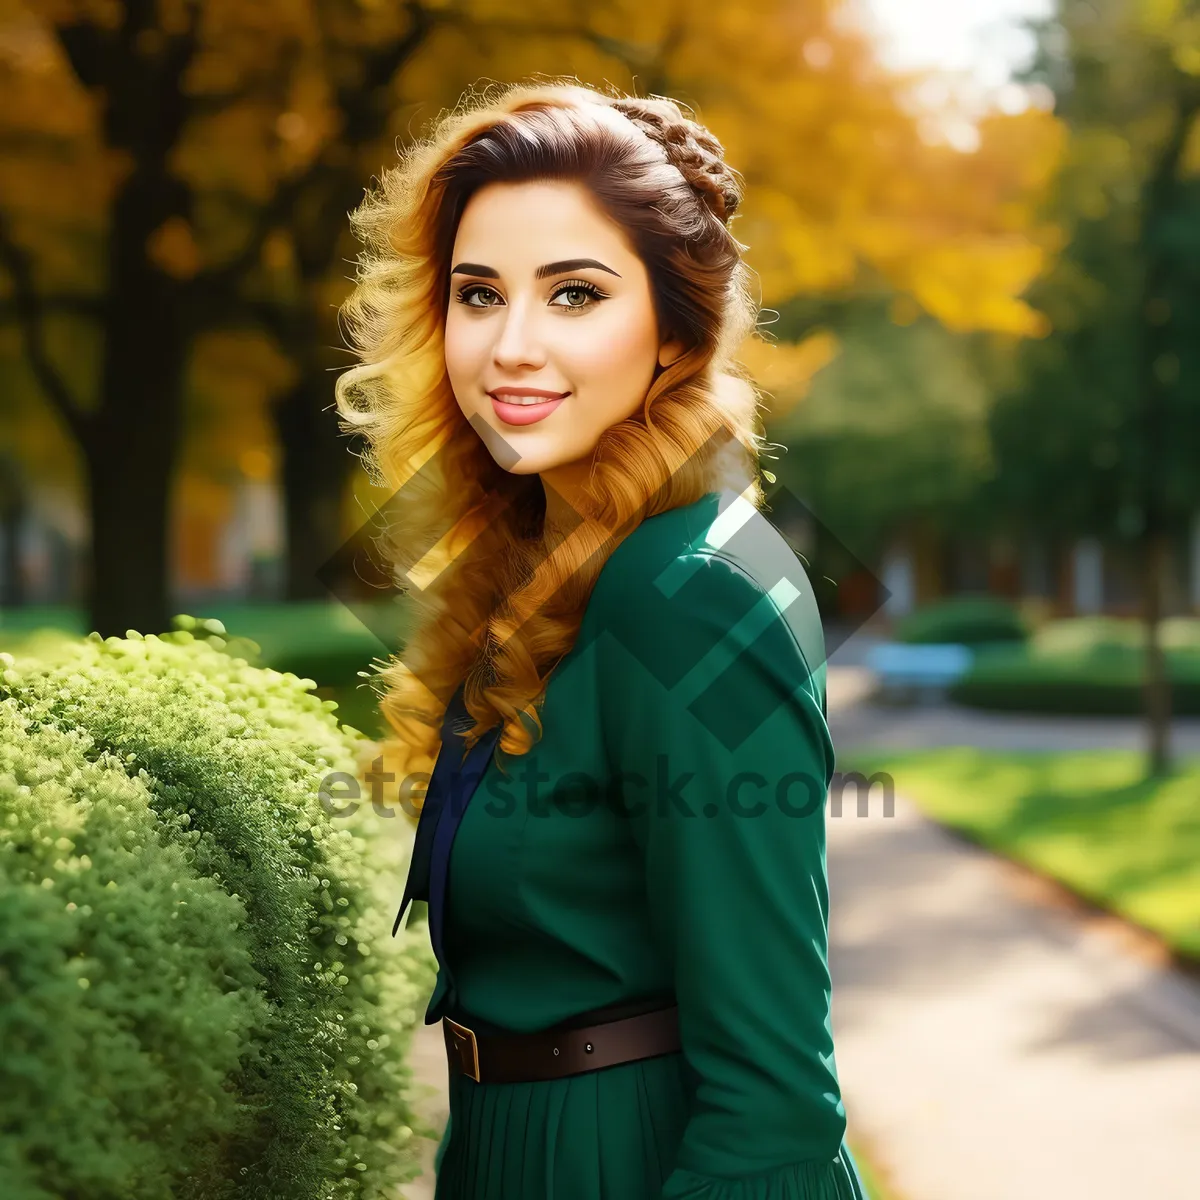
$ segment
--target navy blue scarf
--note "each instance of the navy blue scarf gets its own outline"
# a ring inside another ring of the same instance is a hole
[[[429,929],[431,944],[439,964],[444,964],[444,940],[446,887],[451,847],[464,813],[488,766],[502,730],[502,723],[487,731],[464,758],[464,735],[475,723],[463,703],[464,685],[460,685],[447,707],[442,728],[442,745],[434,766],[418,821],[408,878],[392,933],[393,938],[398,931],[406,909],[413,899],[427,900],[429,907]]]

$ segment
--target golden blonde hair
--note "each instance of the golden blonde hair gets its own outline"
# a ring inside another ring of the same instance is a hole
[[[741,246],[728,227],[742,197],[740,177],[726,164],[718,141],[671,100],[602,93],[571,80],[508,85],[470,93],[387,171],[350,219],[362,242],[355,289],[340,312],[359,363],[338,378],[335,397],[344,429],[364,434],[370,477],[391,492],[385,553],[413,609],[415,623],[402,653],[381,668],[381,711],[396,736],[373,748],[403,780],[430,769],[440,747],[440,727],[450,696],[465,681],[464,702],[475,721],[468,744],[501,721],[500,750],[522,756],[542,733],[538,712],[550,672],[576,640],[589,595],[609,554],[645,518],[729,487],[761,507],[757,463],[764,444],[757,392],[734,355],[758,323]],[[519,182],[537,178],[582,182],[627,234],[647,266],[660,326],[685,343],[685,354],[656,375],[640,411],[606,431],[597,447],[577,526],[557,544],[543,528],[545,496],[540,479],[505,471],[463,416],[447,379],[443,338],[453,240],[463,209],[476,188],[490,181]]]

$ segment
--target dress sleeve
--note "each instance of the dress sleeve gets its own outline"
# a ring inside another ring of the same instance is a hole
[[[651,931],[674,974],[690,1108],[677,1158],[660,1196],[670,1200],[862,1200],[861,1183],[843,1142],[846,1120],[836,1071],[830,1017],[831,987],[827,956],[828,903],[823,811],[835,760],[822,702],[784,604],[732,560],[713,554],[687,554],[671,564],[677,576],[666,590],[654,582],[607,611],[598,661],[601,720],[612,776],[609,799],[626,816],[644,862]]]

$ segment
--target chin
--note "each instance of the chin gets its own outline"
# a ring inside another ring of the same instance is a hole
[[[523,458],[514,464],[506,466],[504,463],[500,463],[510,475],[527,476],[538,475],[546,468],[535,460]]]
[[[560,444],[556,438],[549,438],[529,430],[511,429],[507,427],[500,429],[489,423],[489,437],[496,440],[489,445],[494,459],[512,475],[537,475],[577,459],[580,454]]]

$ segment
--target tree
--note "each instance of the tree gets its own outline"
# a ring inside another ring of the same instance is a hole
[[[1070,535],[1087,533],[1136,539],[1141,551],[1146,657],[1147,764],[1150,775],[1169,769],[1170,692],[1159,637],[1163,581],[1171,561],[1171,545],[1200,503],[1195,463],[1200,452],[1200,414],[1195,403],[1200,376],[1200,235],[1200,141],[1200,23],[1195,6],[1170,1],[1124,0],[1104,6],[1069,5],[1060,21],[1042,27],[1043,53],[1034,70],[1060,94],[1059,113],[1071,128],[1070,150],[1052,205],[1069,241],[1055,269],[1031,292],[1031,299],[1048,313],[1057,331],[1043,343],[1026,345],[1014,384],[996,407],[993,429],[1006,497],[1031,519]]]
[[[386,6],[359,0],[280,0],[244,7],[221,0],[0,0],[0,135],[6,139],[0,256],[11,287],[8,306],[42,390],[82,450],[92,517],[91,625],[103,633],[162,629],[168,616],[166,545],[171,482],[184,436],[185,381],[202,333],[248,323],[268,331],[297,370],[276,409],[287,485],[293,594],[311,582],[314,555],[332,551],[332,515],[350,455],[336,433],[328,368],[340,364],[332,315],[346,288],[347,211],[401,138],[479,79],[549,72],[632,90],[668,92],[696,105],[747,177],[751,195],[736,232],[749,245],[767,304],[808,297],[818,318],[795,335],[816,332],[863,283],[903,291],[951,327],[1036,332],[1041,321],[1019,295],[1043,263],[1043,250],[1028,236],[1034,192],[1022,155],[1054,141],[1054,122],[1044,114],[1028,114],[970,158],[927,144],[902,101],[903,84],[877,68],[870,47],[828,0],[756,0],[735,6],[640,4],[609,0],[588,7],[428,0]]]
[[[769,435],[787,448],[775,470],[791,492],[804,497],[826,524],[835,523],[839,534],[863,561],[877,560],[895,536],[920,529],[932,534],[986,534],[989,515],[979,498],[991,463],[987,421],[991,395],[985,378],[976,365],[970,338],[952,333],[928,316],[902,326],[885,307],[872,311],[864,307],[841,330],[844,352],[815,378],[804,403],[770,425]]]

